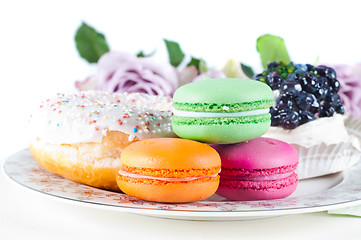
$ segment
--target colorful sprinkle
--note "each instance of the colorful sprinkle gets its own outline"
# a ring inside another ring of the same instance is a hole
[[[163,136],[162,133],[171,132],[170,117],[174,114],[169,110],[172,106],[171,101],[167,98],[161,98],[157,96],[150,96],[145,94],[135,93],[126,94],[110,93],[101,93],[93,91],[88,92],[64,95],[60,94],[54,99],[49,99],[43,102],[39,107],[37,111],[44,113],[44,117],[35,116],[31,117],[31,122],[40,119],[50,128],[59,127],[59,134],[68,132],[63,130],[69,127],[72,122],[76,123],[80,133],[85,131],[80,125],[91,126],[93,131],[99,131],[99,134],[105,135],[109,129],[116,130],[120,129],[128,134],[136,132],[135,136],[142,137],[143,134],[156,134],[156,136]],[[85,129],[89,131],[89,127]]]

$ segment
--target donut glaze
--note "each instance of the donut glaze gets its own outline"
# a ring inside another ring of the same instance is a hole
[[[159,137],[171,137],[175,136],[172,130],[170,121],[172,116],[172,100],[167,97],[152,96],[147,94],[137,93],[112,93],[97,91],[88,91],[69,94],[58,94],[56,98],[45,100],[39,107],[30,117],[29,123],[30,135],[31,138],[37,138],[48,143],[57,144],[68,144],[90,142],[101,142],[103,137],[106,136],[108,131],[119,131],[129,135],[129,140]]]
[[[104,189],[119,191],[116,181],[116,175],[121,167],[120,156],[123,149],[130,144],[141,139],[163,137],[175,137],[171,128],[172,102],[170,98],[166,97],[152,96],[140,93],[111,93],[96,91],[89,91],[70,94],[58,94],[56,98],[45,100],[30,118],[29,123],[30,136],[29,143],[29,149],[32,155],[41,166],[51,172],[73,181]]]

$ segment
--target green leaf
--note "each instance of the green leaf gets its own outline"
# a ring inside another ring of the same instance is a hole
[[[185,56],[178,43],[164,39],[168,52],[169,60],[172,66],[177,67],[182,61],[184,57]]]
[[[253,78],[254,74],[254,72],[251,66],[246,65],[242,63],[241,62],[241,66],[242,70],[247,77],[251,79]]]
[[[267,69],[267,64],[274,61],[278,61],[276,62],[282,61],[287,64],[290,62],[290,58],[288,54],[284,40],[280,37],[271,35],[269,34],[265,34],[267,35],[263,35],[257,39],[257,50],[260,54],[261,59],[263,67]]]
[[[145,54],[143,50],[142,50],[137,53],[137,57],[141,57],[139,58],[146,57],[150,57],[154,55],[156,51],[157,50],[154,50],[150,53],[149,54]]]
[[[109,47],[107,43],[104,35],[96,31],[95,29],[83,22],[81,26],[78,29],[75,35],[75,38],[76,46],[81,57],[85,59],[90,63],[96,63],[103,54],[109,51]]]
[[[143,50],[142,50],[137,53],[137,57],[145,57],[145,52],[144,54]]]
[[[195,66],[199,73],[199,68],[200,62],[201,60],[197,58],[191,57],[191,59],[189,63],[188,62],[187,66]]]

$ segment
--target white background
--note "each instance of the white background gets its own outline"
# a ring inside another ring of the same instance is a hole
[[[167,59],[163,38],[178,41],[188,57],[193,56],[205,59],[209,67],[221,68],[227,59],[231,58],[252,66],[257,71],[261,70],[260,58],[256,50],[256,40],[261,34],[269,33],[283,37],[285,41],[292,60],[298,63],[312,63],[319,57],[320,61],[326,63],[353,63],[361,61],[361,36],[360,25],[361,21],[359,4],[354,1],[186,1],[38,1],[0,1],[0,127],[2,134],[0,141],[0,155],[1,159],[26,146],[26,120],[33,106],[37,106],[39,101],[58,92],[74,91],[74,81],[83,79],[95,69],[79,57],[75,47],[74,35],[83,20],[106,35],[107,40],[112,50],[120,50],[135,53],[142,49],[148,53],[156,49],[156,56],[162,59]],[[77,208],[74,213],[69,211],[69,206],[65,204],[57,205],[50,200],[44,200],[25,194],[29,201],[44,203],[44,211],[24,207],[14,211],[14,204],[27,204],[26,200],[20,201],[13,198],[22,196],[22,191],[15,191],[1,177],[0,204],[13,204],[3,212],[0,212],[0,235],[14,233],[13,237],[22,235],[43,237],[50,236],[53,231],[60,231],[59,225],[74,219],[79,222],[79,226],[84,232],[87,225],[94,227],[97,221],[102,221],[99,225],[110,234],[119,228],[119,238],[134,232],[130,239],[147,236],[145,232],[149,231],[151,236],[155,236],[155,230],[159,230],[159,240],[171,236],[172,232],[185,232],[187,238],[193,235],[201,239],[203,231],[206,238],[219,237],[223,234],[235,237],[242,235],[242,227],[247,240],[251,233],[258,234],[258,224],[271,233],[268,237],[277,236],[279,232],[289,230],[287,237],[301,239],[306,236],[310,239],[321,239],[321,232],[329,236],[339,236],[347,233],[350,237],[361,236],[360,230],[355,227],[361,220],[353,218],[331,217],[324,213],[318,214],[258,221],[223,223],[194,223],[154,219],[130,215],[120,215],[98,211],[90,212],[84,208]],[[63,213],[46,224],[43,232],[39,230],[39,224],[45,224],[44,219],[54,217],[51,212],[55,204]],[[69,223],[64,234],[70,236],[79,229],[74,224],[74,229],[68,228],[74,223]],[[94,237],[101,235],[102,229],[94,229]],[[10,219],[5,231],[5,216]],[[347,227],[341,228],[340,223],[347,223]],[[311,231],[308,236],[302,229]],[[271,223],[277,223],[280,230],[275,229],[276,225]],[[317,221],[324,221],[316,227]],[[231,234],[239,230],[239,235]],[[297,232],[296,236],[292,236],[292,232]],[[128,226],[142,224],[136,227]],[[18,227],[24,231],[17,231]]]
[[[292,4],[291,1],[100,1],[33,1],[2,1],[0,7],[0,70],[1,92],[0,96],[1,112],[1,128],[19,138],[14,140],[7,138],[6,142],[12,141],[24,143],[22,136],[25,130],[24,123],[32,107],[37,106],[39,101],[58,92],[73,91],[75,80],[81,80],[95,71],[86,61],[80,58],[75,47],[74,35],[83,20],[105,34],[111,49],[135,53],[141,50],[149,53],[156,49],[156,56],[167,61],[167,53],[163,42],[164,38],[179,42],[187,57],[193,56],[205,59],[210,67],[220,68],[229,57],[250,65],[256,70],[261,70],[260,58],[256,48],[256,39],[263,34],[268,33],[283,37],[285,41],[292,60],[299,63],[313,63],[319,56],[320,62],[333,63],[353,63],[361,60],[361,52],[360,9],[356,1],[299,1]]]

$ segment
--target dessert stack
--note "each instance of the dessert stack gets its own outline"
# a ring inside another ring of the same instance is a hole
[[[270,109],[271,117],[271,126],[265,136],[284,141],[293,145],[299,153],[300,162],[297,171],[300,179],[322,176],[338,172],[348,168],[358,162],[361,156],[360,137],[352,129],[357,129],[359,123],[351,120],[354,119],[347,114],[339,96],[340,83],[337,79],[336,71],[332,68],[324,65],[314,66],[310,64],[299,64],[279,62],[273,62],[268,65],[266,70],[256,76],[256,80],[263,82],[270,86],[273,91],[275,102],[274,106]],[[349,124],[346,129],[345,122]]]
[[[222,169],[220,173],[220,184],[217,194],[231,200],[262,200],[288,197],[296,188],[298,179],[294,171],[297,167],[298,157],[296,150],[287,143],[273,139],[260,137],[269,129],[271,121],[269,109],[273,104],[273,94],[271,89],[267,84],[247,79],[206,79],[185,85],[177,89],[173,98],[175,108],[172,123],[173,129],[178,136],[207,143],[214,147],[220,155],[222,163]]]

